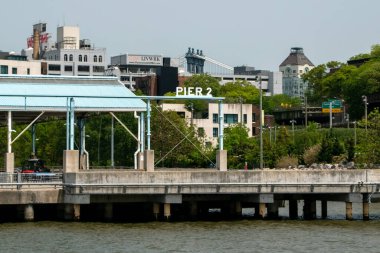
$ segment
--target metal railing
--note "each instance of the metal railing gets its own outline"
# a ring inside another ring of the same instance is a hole
[[[61,173],[0,173],[0,186],[15,185],[55,185],[62,184],[63,180],[63,174]]]

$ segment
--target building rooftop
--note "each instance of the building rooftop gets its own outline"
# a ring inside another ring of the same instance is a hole
[[[290,49],[292,50],[291,51],[289,55],[280,65],[281,68],[281,66],[292,65],[305,65],[314,66],[314,64],[305,56],[303,52],[303,48],[299,47],[294,47]]]
[[[6,75],[0,75],[0,111],[18,111],[29,112],[34,111],[67,112],[67,98],[73,98],[75,105],[75,111],[87,112],[92,111],[102,112],[119,111],[146,111],[146,104],[114,77],[79,77],[57,76],[28,76]]]

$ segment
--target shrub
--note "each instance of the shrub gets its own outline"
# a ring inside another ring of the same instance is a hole
[[[320,151],[321,147],[321,145],[319,144],[317,144],[310,147],[304,152],[303,159],[306,165],[310,166],[311,164],[319,162],[318,161],[318,155]]]
[[[279,168],[288,168],[290,166],[294,167],[298,166],[298,158],[294,156],[282,156],[278,161],[276,167]]]

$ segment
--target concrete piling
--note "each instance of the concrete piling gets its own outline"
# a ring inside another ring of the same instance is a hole
[[[34,219],[34,209],[33,205],[29,204],[27,204],[26,206],[25,204],[24,211],[24,220],[27,221],[33,221]]]
[[[351,220],[353,219],[352,212],[352,202],[346,202],[346,220]]]
[[[155,220],[158,220],[160,211],[160,204],[158,203],[153,203],[153,215]]]
[[[104,208],[104,217],[106,221],[111,221],[113,218],[113,203],[105,203]]]
[[[289,200],[289,218],[292,219],[297,219],[298,217],[298,205],[297,200]]]
[[[171,215],[171,207],[170,203],[164,203],[164,218],[167,220],[169,220]]]
[[[322,200],[321,203],[321,215],[322,219],[326,219],[327,217],[327,200]]]

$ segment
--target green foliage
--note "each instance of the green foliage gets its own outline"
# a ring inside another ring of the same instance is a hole
[[[220,87],[220,96],[225,97],[226,97],[225,103],[238,103],[240,102],[250,104],[259,104],[259,90],[254,86],[248,82],[246,81],[238,81],[234,82],[229,82]]]
[[[227,151],[228,155],[228,168],[239,169],[243,169],[246,161],[249,165],[253,165],[255,163],[255,159],[251,154],[257,152],[257,147],[254,142],[253,139],[248,137],[248,130],[242,124],[238,124],[229,127],[225,129],[224,136],[225,134],[224,141],[224,146]]]
[[[271,113],[278,110],[282,110],[285,108],[291,108],[300,107],[301,103],[300,99],[295,97],[291,97],[285,94],[279,94],[275,95],[266,97],[263,98],[263,106],[264,110],[270,114]]]

